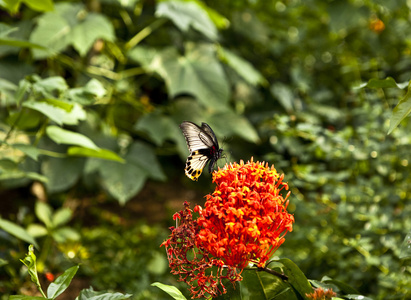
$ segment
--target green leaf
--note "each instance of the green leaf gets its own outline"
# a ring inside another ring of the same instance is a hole
[[[39,112],[34,110],[28,109],[24,109],[10,114],[6,121],[9,125],[14,126],[15,126],[20,129],[24,130],[26,129],[30,129],[34,127],[37,127],[41,121],[43,117],[43,115]]]
[[[263,271],[251,270],[245,270],[242,275],[243,275],[243,281],[239,283],[242,292],[241,295],[250,295],[250,299],[260,299],[293,300],[297,300],[299,299],[293,290],[288,284],[278,277]]]
[[[403,84],[398,84],[392,77],[388,77],[384,79],[377,79],[373,78],[371,79],[366,83],[361,84],[358,88],[365,88],[363,87],[372,88],[399,88],[401,89],[405,87]]]
[[[13,147],[13,148],[21,151],[28,156],[34,160],[37,161],[38,157],[41,153],[41,150],[31,145],[25,144],[12,144],[11,147]]]
[[[53,211],[51,207],[51,206],[46,203],[39,201],[37,201],[35,205],[35,211],[36,215],[38,218],[40,220],[45,224],[47,228],[53,228],[52,225],[52,217]]]
[[[74,147],[69,147],[67,154],[70,156],[91,157],[99,158],[109,160],[111,160],[123,163],[126,161],[114,152],[107,149],[102,149],[96,150],[87,148],[72,146]]]
[[[290,260],[286,258],[284,258],[279,260],[279,262],[283,264],[284,268],[283,267],[284,272],[288,277],[287,281],[294,289],[296,291],[303,297],[305,297],[305,293],[306,294],[312,293],[313,290],[309,282],[304,274],[298,267],[295,263]]]
[[[9,264],[9,261],[5,260],[0,258],[0,268]]]
[[[48,193],[55,193],[63,191],[69,188],[75,184],[80,177],[82,173],[84,165],[84,159],[80,158],[71,157],[63,158],[45,157],[42,163],[41,168],[43,174],[47,177],[48,181],[46,185]]]
[[[411,258],[411,230],[406,236],[400,248],[401,251],[400,254],[399,258],[402,259],[407,259]]]
[[[100,98],[106,95],[107,92],[102,83],[98,80],[94,78],[93,78],[83,87],[84,91],[97,97],[98,98]]]
[[[30,101],[24,102],[22,106],[35,110],[43,114],[55,122],[60,125],[64,124],[73,125],[77,125],[80,120],[86,120],[86,114],[84,110],[80,105],[76,103],[70,104],[63,101],[52,99],[44,99],[41,101]],[[68,110],[70,106],[72,109]]]
[[[46,227],[42,225],[38,224],[29,224],[27,228],[27,232],[34,237],[42,237],[48,234],[48,231]]]
[[[53,214],[52,219],[52,224],[53,228],[56,228],[69,222],[72,217],[72,211],[68,208],[62,207],[64,208],[60,208]]]
[[[95,13],[89,13],[83,22],[80,23],[75,26],[71,34],[72,42],[75,49],[79,52],[83,58],[91,48],[94,43],[97,39],[103,39],[109,41],[114,41],[115,37],[113,25],[110,22],[105,16]]]
[[[187,300],[187,298],[175,287],[170,285],[166,285],[158,282],[156,282],[151,284],[151,286],[153,286],[157,287],[165,292],[172,297],[177,300]]]
[[[212,40],[217,40],[218,37],[217,30],[214,24],[210,19],[206,11],[202,10],[204,9],[195,2],[171,1],[166,1],[158,3],[155,15],[158,17],[165,17],[170,19],[181,31],[186,32],[189,30],[190,26],[203,34],[207,37]]]
[[[32,49],[33,55],[35,59],[43,59],[55,55],[60,52],[64,49],[71,43],[71,39],[70,34],[72,30],[68,21],[62,16],[61,16],[56,12],[51,12],[43,15],[39,17],[37,27],[33,31],[30,37],[30,42],[34,43],[39,44],[44,47],[46,51],[39,49]]]
[[[229,85],[224,72],[220,64],[215,56],[215,50],[213,46],[209,45],[199,45],[189,44],[186,48],[186,56],[180,56],[175,48],[167,48],[155,57],[149,68],[153,71],[158,72],[163,78],[169,90],[170,97],[174,97],[181,94],[189,94],[194,96],[204,105],[213,110],[225,110],[229,99],[230,93]]]
[[[259,137],[257,132],[253,126],[249,122],[245,117],[236,114],[230,111],[218,113],[206,118],[206,120],[214,130],[222,136],[232,136],[233,133],[238,135],[246,140],[254,143],[259,141]]]
[[[178,134],[180,134],[180,130],[175,122],[169,117],[155,113],[147,114],[142,116],[135,125],[133,129],[146,132],[149,134],[149,138],[153,141],[159,146],[163,144],[166,139],[171,139]]]
[[[271,86],[270,91],[273,96],[277,99],[283,107],[288,113],[292,113],[294,110],[294,96],[289,86],[280,82],[276,82]]]
[[[50,139],[51,139],[58,144],[77,145],[86,148],[94,150],[100,150],[100,148],[90,139],[82,134],[63,129],[57,126],[52,125],[47,127],[46,132]]]
[[[80,238],[80,234],[77,231],[72,228],[68,227],[63,227],[57,229],[52,232],[53,239],[58,243],[65,243],[68,241],[79,241],[81,237]]]
[[[124,164],[112,161],[104,161],[93,159],[92,161],[88,161],[86,169],[95,171],[96,169],[101,174],[102,184],[111,195],[123,205],[141,190],[147,178],[147,172],[142,168],[128,161]]]
[[[145,170],[151,178],[164,181],[167,178],[163,172],[155,154],[155,149],[142,142],[134,142],[130,147],[128,152],[126,156],[127,161],[139,166]]]
[[[347,294],[359,294],[359,292],[357,290],[345,283],[337,280],[329,279],[323,279],[322,282],[323,282],[329,286],[329,285],[333,285],[337,287],[342,293]]]
[[[79,268],[78,264],[77,266],[72,267],[68,269],[53,282],[50,284],[47,290],[47,297],[53,299],[54,299],[64,292],[70,284],[72,279],[76,273]]]
[[[19,239],[28,243],[33,244],[38,249],[38,245],[34,238],[22,227],[10,221],[0,218],[0,228]]]
[[[400,122],[410,114],[411,110],[411,81],[408,86],[408,89],[406,95],[401,99],[397,105],[393,110],[392,115],[390,119],[390,126],[387,134],[389,134],[398,126]]]
[[[92,287],[88,288],[90,289],[83,289],[80,293],[76,300],[124,300],[128,299],[132,297],[132,294],[111,293],[103,291],[94,291]]]
[[[20,169],[21,165],[19,165],[15,162],[14,162],[9,159],[1,159],[0,162],[0,180],[30,178],[34,180],[38,180],[43,182],[47,182],[47,178],[37,173],[33,172],[27,172],[23,171]]]
[[[51,97],[52,95],[51,93],[54,91],[64,92],[64,91],[68,90],[68,86],[66,82],[62,77],[58,76],[53,76],[38,80],[32,86],[34,90],[41,93],[46,97]],[[54,99],[46,99],[42,101],[45,101],[53,105],[64,109],[69,112],[70,112],[74,105]]]
[[[189,0],[194,2],[198,5],[207,13],[211,21],[215,24],[217,28],[222,29],[224,29],[228,27],[230,23],[230,21],[222,15],[215,10],[209,7],[203,2],[200,0]]]
[[[53,10],[53,4],[52,0],[2,0],[4,1],[0,1],[0,6],[4,7],[5,8],[10,12],[13,14],[17,13],[19,9],[21,4],[24,3],[29,7],[34,10],[39,11],[49,11]]]
[[[246,81],[252,85],[263,84],[267,83],[267,82],[260,72],[253,67],[251,63],[242,58],[231,51],[220,46],[218,49],[219,54],[224,61],[234,70]]]
[[[48,11],[52,11],[54,8],[53,1],[51,0],[23,0],[24,3],[32,9],[38,11],[44,12]]]

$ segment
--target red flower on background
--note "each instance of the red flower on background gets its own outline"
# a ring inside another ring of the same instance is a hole
[[[174,215],[174,219],[179,219],[181,223],[177,228],[171,227],[172,235],[161,245],[166,247],[171,273],[179,275],[179,280],[189,284],[193,298],[198,298],[207,295],[214,297],[227,291],[221,281],[224,277],[234,283],[242,280],[241,273],[250,262],[262,267],[284,241],[284,237],[287,232],[292,231],[293,216],[286,211],[288,203],[289,192],[285,198],[281,195],[282,190],[288,190],[288,185],[282,181],[284,175],[279,175],[273,166],[269,167],[267,163],[256,163],[252,161],[231,164],[213,173],[213,181],[216,185],[215,191],[211,194],[206,196],[207,200],[204,208],[196,206],[194,210],[199,213],[199,219],[192,220],[192,213],[186,201],[184,210]]]
[[[266,163],[256,163],[252,161],[245,164],[242,160],[239,164],[235,163],[213,173],[213,180],[217,185],[215,190],[211,195],[207,195],[207,199],[204,210],[198,205],[194,210],[199,212],[200,216],[197,222],[200,229],[197,239],[196,247],[208,250],[210,254],[223,260],[223,264],[242,269],[252,262],[263,268],[266,262],[284,241],[284,237],[287,232],[292,231],[293,216],[286,211],[289,193],[284,199],[280,193],[283,189],[288,190],[288,185],[282,181],[284,175],[279,175],[272,165],[271,169]]]

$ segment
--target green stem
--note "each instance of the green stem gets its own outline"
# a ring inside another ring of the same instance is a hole
[[[155,21],[151,24],[140,31],[124,45],[126,50],[133,48],[145,38],[151,34],[151,33],[162,25],[168,20],[164,18]]]

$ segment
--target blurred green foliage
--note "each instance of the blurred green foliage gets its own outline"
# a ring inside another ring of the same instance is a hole
[[[296,219],[294,230],[276,255],[293,259],[309,278],[320,280],[325,275],[352,285],[362,293],[378,299],[410,299],[411,270],[408,262],[400,259],[400,246],[411,227],[409,133],[410,125],[407,119],[410,92],[403,91],[411,76],[409,1],[350,0],[218,1],[143,1],[92,0],[83,1],[2,1],[0,13],[0,185],[5,196],[1,201],[10,201],[8,192],[19,191],[25,195],[34,181],[45,185],[49,200],[58,210],[69,194],[79,197],[104,194],[124,204],[140,193],[149,181],[155,181],[159,187],[186,181],[183,170],[187,149],[178,125],[183,120],[209,123],[220,139],[227,138],[223,145],[230,161],[253,158],[274,163],[279,171],[284,172],[292,193],[290,205]],[[110,243],[110,226],[102,225],[98,228],[82,232],[81,240],[92,253],[86,262],[96,261],[86,269],[97,283],[135,293],[135,286],[117,284],[134,273],[121,268],[118,282],[103,260],[115,252],[123,252],[123,263],[134,256],[124,248],[133,238],[126,234],[114,235]],[[34,220],[34,215],[5,215],[1,216],[20,224],[21,234]],[[1,255],[4,273],[17,278],[17,272],[6,266],[14,252]],[[14,251],[22,249],[9,235],[1,234]],[[18,286],[19,280],[0,285],[5,292]],[[148,273],[135,261],[136,278]],[[209,178],[205,173],[197,185],[208,186]],[[83,220],[74,218],[69,225],[80,228]],[[36,213],[51,235],[52,228]],[[22,206],[35,206],[20,199]]]

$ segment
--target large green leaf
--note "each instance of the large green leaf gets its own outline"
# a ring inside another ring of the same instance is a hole
[[[243,279],[239,284],[241,291],[241,296],[245,296],[251,299],[258,299],[295,300],[299,300],[298,296],[295,293],[291,287],[284,281],[278,277],[274,275],[268,273],[264,271],[247,270],[242,273]],[[239,299],[243,299],[240,296]]]
[[[114,41],[115,38],[113,25],[102,15],[95,13],[90,13],[86,16],[85,20],[76,25],[73,29],[71,35],[72,42],[75,49],[79,52],[81,56],[85,56],[92,46],[97,39],[104,39],[108,41]]]
[[[186,142],[177,124],[174,120],[167,116],[162,115],[155,113],[151,114],[146,114],[135,124],[134,128],[137,130],[146,132],[149,134],[149,138],[154,141],[158,145],[162,145],[165,140],[173,140],[176,142],[178,151],[183,159],[187,156],[187,151]],[[188,105],[184,105],[184,110],[189,110]]]
[[[72,279],[77,272],[79,268],[79,266],[74,266],[68,269],[53,282],[50,284],[47,290],[47,297],[53,299],[57,298],[57,297],[65,291],[70,284],[72,280]]]
[[[147,114],[141,117],[135,125],[134,128],[137,130],[146,132],[149,134],[149,138],[153,141],[159,146],[163,144],[166,139],[173,139],[173,137],[181,133],[176,123],[169,117],[155,113]]]
[[[401,99],[397,105],[393,110],[392,115],[390,121],[390,126],[388,132],[389,135],[399,124],[399,123],[411,113],[411,81],[408,86],[408,89],[406,95]]]
[[[160,52],[154,59],[150,65],[151,70],[159,73],[165,81],[171,97],[183,94],[189,94],[196,97],[203,104],[213,110],[222,110],[226,109],[230,94],[229,85],[223,70],[219,62],[216,58],[214,46],[208,45],[201,45],[187,44],[185,56],[180,56],[175,48],[168,48]]]
[[[0,228],[5,231],[19,239],[20,239],[28,243],[33,244],[38,249],[38,245],[34,238],[22,227],[10,221],[0,218]]]
[[[167,285],[157,282],[153,283],[151,285],[159,288],[165,292],[169,295],[174,299],[179,300],[184,300],[188,299],[175,287],[170,285]]]
[[[55,55],[61,51],[70,44],[71,40],[70,34],[72,30],[68,21],[64,17],[60,15],[56,12],[51,12],[43,15],[39,17],[37,27],[33,31],[30,37],[30,42],[33,43],[42,45],[47,50],[45,51],[41,49],[32,49],[33,55],[35,59],[43,59],[49,56]]]
[[[62,144],[75,145],[94,150],[98,151],[100,148],[90,139],[82,134],[75,132],[63,129],[57,126],[51,125],[46,128],[46,132],[50,139],[51,139],[58,144]]]
[[[123,205],[141,190],[148,176],[147,171],[143,169],[143,168],[128,161],[124,164],[112,161],[106,161],[94,159],[90,159],[87,163],[86,168],[86,173],[98,172],[101,176],[101,182],[108,192]]]
[[[200,6],[196,3],[191,1],[190,2],[178,1],[166,1],[160,2],[157,6],[156,13],[155,13],[157,17],[165,17],[170,19],[181,31],[186,32],[192,27],[206,36],[212,40],[216,40],[218,36],[216,27],[210,19],[206,11]]]
[[[305,295],[313,292],[313,289],[310,284],[303,272],[299,269],[297,265],[289,259],[285,258],[278,260],[283,264],[284,268],[283,266],[284,273],[288,276],[288,278],[287,282],[292,286],[295,291],[299,293],[301,297],[305,298]]]
[[[37,80],[32,86],[33,90],[37,92],[41,93],[46,97],[50,97],[51,99],[51,93],[55,91],[57,91],[62,92],[67,90],[68,86],[66,82],[63,77],[57,76],[53,76],[44,78],[40,78],[36,76],[32,76]],[[70,111],[72,107],[73,106],[67,103],[65,105]]]
[[[233,135],[233,133],[243,138],[248,141],[253,142],[258,142],[259,138],[258,133],[245,117],[236,114],[230,111],[225,112],[217,113],[210,116],[206,118],[206,121],[214,128],[216,132],[223,136],[229,137]]]
[[[24,110],[20,110],[13,112],[11,112],[9,116],[6,120],[7,124],[14,126],[22,130],[25,130],[37,127],[43,118],[43,116],[39,111],[30,109],[22,109]]]
[[[22,104],[23,106],[37,111],[43,114],[55,122],[60,125],[64,124],[73,125],[77,125],[80,120],[86,120],[86,113],[80,105],[76,103],[70,104],[66,102],[54,99],[44,99],[40,101],[27,101]],[[72,109],[68,110],[69,106]]]
[[[80,177],[82,173],[84,164],[84,159],[71,157],[63,158],[45,157],[42,163],[41,168],[43,174],[47,177],[48,181],[46,184],[47,190],[50,193],[54,193],[63,191],[74,185]]]
[[[151,178],[164,181],[166,178],[156,157],[154,148],[149,146],[149,145],[139,141],[133,143],[130,147],[126,157],[127,162],[129,162],[139,166],[145,170]]]
[[[373,78],[371,79],[366,83],[361,84],[358,88],[365,88],[363,87],[372,88],[402,88],[406,87],[401,84],[398,84],[392,77],[388,77],[384,79],[379,79]]]
[[[254,68],[252,64],[226,48],[221,47],[217,49],[219,50],[219,54],[224,61],[241,76],[244,80],[253,85],[261,84],[266,83],[266,80],[258,70]]]

